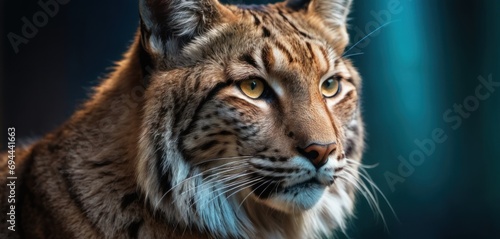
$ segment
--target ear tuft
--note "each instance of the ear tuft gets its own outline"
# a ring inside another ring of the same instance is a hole
[[[342,26],[346,24],[347,18],[351,4],[352,4],[352,0],[289,0],[286,2],[286,6],[296,11],[301,10],[305,10],[314,14],[316,14],[331,26],[334,27]]]
[[[313,0],[312,3],[313,3],[314,11],[321,15],[325,21],[334,26],[339,26],[346,25],[347,19],[350,9],[353,0]]]
[[[320,27],[325,31],[324,37],[331,43],[335,50],[340,55],[342,55],[349,41],[349,37],[347,33],[347,17],[353,0],[287,0],[286,5],[289,8],[295,11],[303,12],[314,23],[320,22],[324,25]]]
[[[186,44],[196,37],[207,31],[216,24],[222,21],[222,12],[225,8],[216,0],[139,0],[139,8],[141,20],[141,40],[145,49],[151,54],[156,57],[165,57],[174,59]]]

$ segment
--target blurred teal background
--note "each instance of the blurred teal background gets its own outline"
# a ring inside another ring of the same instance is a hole
[[[387,206],[381,203],[388,222],[389,233],[385,231],[381,223],[374,223],[366,203],[358,204],[359,214],[348,234],[352,238],[500,238],[500,87],[483,100],[477,100],[476,89],[481,83],[477,77],[490,78],[500,83],[500,1],[419,1],[401,0],[400,14],[391,14],[391,20],[398,20],[382,29],[378,35],[371,37],[362,50],[365,54],[352,57],[364,78],[364,110],[368,136],[367,140],[368,148],[363,161],[368,164],[380,163],[378,167],[369,171],[374,180],[392,204],[400,220],[396,221]],[[441,129],[447,137],[446,141],[435,146],[435,150],[418,162],[413,171],[406,169],[404,182],[396,182],[392,191],[386,178],[389,172],[399,176],[400,155],[408,161],[411,157],[418,159],[416,151],[424,152],[414,142],[432,138],[435,128]],[[351,31],[351,36],[356,33],[356,27],[363,30],[383,12],[387,13],[389,0],[355,1]],[[454,106],[463,105],[463,116]],[[479,93],[487,94],[483,88]]]
[[[399,218],[397,222],[384,200],[379,201],[387,222],[387,231],[380,219],[376,220],[364,199],[358,200],[356,217],[345,235],[339,234],[341,238],[500,238],[500,87],[487,88],[483,86],[477,95],[476,88],[482,84],[480,78],[500,83],[500,1],[490,0],[477,1],[463,0],[354,0],[349,29],[352,41],[356,41],[383,24],[392,22],[361,42],[349,53],[364,79],[363,96],[363,108],[368,135],[364,163],[379,165],[368,172],[387,197]],[[98,83],[98,78],[103,77],[114,61],[119,60],[133,38],[138,22],[137,1],[73,1],[60,7],[59,12],[26,44],[21,45],[18,54],[14,53],[6,37],[9,32],[20,33],[23,15],[29,17],[41,9],[35,0],[7,0],[0,2],[1,64],[0,100],[1,128],[15,126],[20,137],[33,137],[46,133],[67,119],[79,104],[86,99],[90,88]],[[436,129],[447,140],[432,147],[428,144]],[[414,141],[426,143],[423,151]],[[401,158],[409,164],[401,168]],[[266,1],[231,1],[257,3]]]

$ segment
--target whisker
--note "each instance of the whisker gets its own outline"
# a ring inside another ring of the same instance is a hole
[[[233,179],[237,177],[241,176],[243,175],[233,175],[228,178],[224,178],[220,180],[223,180],[227,181]],[[190,203],[190,207],[194,205],[198,202],[199,202],[199,199],[197,200],[191,204]],[[178,225],[179,225],[180,221],[178,221],[175,226],[174,228],[174,232],[176,230]],[[174,203],[175,203],[175,201],[171,202]],[[208,201],[210,202],[213,200]],[[227,187],[226,185],[225,187]],[[202,190],[204,190],[203,188]]]
[[[349,178],[339,175],[337,176],[342,179],[343,179],[352,184],[355,188],[359,190],[359,191],[366,200],[367,201],[369,206],[375,217],[376,218],[380,213],[378,209],[375,208],[377,207],[376,204],[378,203],[373,200],[373,196],[368,193],[370,192],[367,192],[367,188],[362,186],[355,180],[354,179],[352,180]]]
[[[357,182],[352,180],[346,176],[342,175],[337,175],[337,177],[344,180],[348,183],[354,186],[362,195],[367,201],[373,213],[375,214],[377,213],[374,208],[371,201],[367,198],[366,191],[365,193],[364,188],[360,187],[358,183]]]
[[[218,174],[220,174],[232,171],[233,170],[244,168],[248,168],[247,166],[251,165],[247,162],[242,162],[244,163],[238,162],[242,164],[232,168],[226,169],[222,171],[217,172],[214,174],[210,175],[205,178],[205,180],[210,179],[211,181],[214,177],[218,177]],[[243,171],[248,172],[262,172],[266,174],[263,176],[268,176],[273,175],[268,172],[268,171],[252,167],[251,169],[247,169]]]
[[[372,165],[366,165],[357,161],[350,159],[346,158],[346,161],[349,163],[358,165],[360,168],[364,168],[369,169],[377,167],[379,164],[380,163],[376,163]]]
[[[242,166],[240,167],[227,169],[219,172],[216,174],[210,175],[206,178],[204,180],[202,183],[185,191],[180,194],[181,196],[191,191],[191,190],[195,190],[201,187],[203,187],[207,185],[208,184],[212,183],[217,180],[221,180],[218,182],[223,182],[231,180],[238,177],[240,177],[242,176],[237,174],[231,175],[223,175],[222,177],[218,174],[230,172],[238,169],[245,168]],[[199,191],[203,191],[205,189],[203,189]]]
[[[213,185],[207,187],[207,185],[213,183],[217,181],[213,180],[212,180],[208,182],[204,182],[201,184],[191,188],[186,191],[182,192],[179,196],[180,197],[175,198],[171,203],[174,204],[179,200],[181,199],[183,195],[190,191],[198,188],[203,185],[204,187],[199,190],[198,192],[202,192],[206,190],[208,190],[218,185],[223,184],[230,181],[235,179],[239,177],[239,175],[232,175],[224,177],[220,178],[216,178],[218,179],[217,184]],[[234,182],[230,184],[238,184]],[[227,187],[227,185],[226,184],[223,188]]]
[[[239,186],[233,187],[230,186],[234,186],[232,185],[226,185],[223,187],[217,190],[217,191],[225,189],[230,187],[230,189],[225,190],[221,193],[210,199],[207,203],[209,203],[211,202],[222,195],[232,190],[233,190],[237,189],[236,193],[246,188],[250,184],[258,182],[260,179],[261,178],[257,178],[240,184],[237,185]],[[193,203],[189,206],[192,206],[196,204],[201,200],[199,199]],[[237,182],[235,183],[239,183],[241,182]],[[226,197],[229,198],[229,197],[230,196]],[[235,193],[231,194],[232,195]]]
[[[264,185],[262,184],[260,185],[256,188],[250,191],[247,195],[248,196],[245,196],[241,202],[238,207],[238,211],[240,209],[242,205],[248,197],[262,186]]]
[[[354,53],[343,56],[344,58],[348,58],[354,56],[363,55],[364,53],[365,52],[360,52],[358,53]]]
[[[232,164],[239,163],[243,163],[241,162],[232,161],[227,163],[226,163],[213,168],[209,168],[195,175],[189,177],[183,180],[175,185],[162,195],[163,196],[159,199],[154,208],[157,209],[159,205],[162,201],[165,196],[170,192],[175,189],[179,186],[187,182],[187,181],[204,174],[204,173],[218,169],[222,167],[225,167]],[[242,162],[245,163],[247,162]]]
[[[216,158],[202,161],[195,164],[192,166],[196,166],[210,162],[223,160],[240,159],[246,159],[254,157],[252,156],[235,156],[233,157],[228,157]],[[238,161],[233,161],[236,162],[240,162]]]
[[[378,31],[384,27],[385,27],[390,24],[396,22],[401,21],[399,20],[392,20],[394,21],[390,21],[378,27],[368,34],[358,41],[344,52],[343,56],[345,55],[351,50],[364,40],[369,37],[374,33]]]
[[[366,170],[365,168],[361,167],[358,166],[358,174],[363,174],[367,176],[369,180],[367,181],[372,181],[373,183],[373,180]],[[373,185],[371,184],[370,183],[370,187],[372,190],[370,191],[374,192],[374,196],[377,202],[379,202],[378,195],[375,191],[376,191]],[[354,170],[356,169],[351,169],[353,170]],[[352,168],[348,168],[350,169]]]
[[[386,203],[389,207],[396,219],[399,223],[399,219],[395,211],[389,201],[385,195],[380,189],[372,180],[362,173],[358,174],[363,178],[370,184],[371,184],[376,191],[381,195]],[[347,169],[349,169],[348,167]]]
[[[240,164],[242,165],[238,165],[226,168],[216,171],[209,175],[205,178],[204,179],[205,181],[210,180],[211,180],[218,177],[222,174],[230,172],[234,170],[245,168],[248,166],[245,164]]]
[[[372,201],[375,208],[378,213],[374,215],[379,215],[382,220],[383,223],[385,228],[388,229],[384,214],[383,213],[380,207],[378,202],[373,195],[373,194],[369,189],[364,181],[360,179],[353,177],[354,180],[359,183],[359,184],[365,191],[369,197]]]
[[[239,205],[238,209],[239,209],[247,198],[258,189],[264,185],[265,184],[262,184],[256,188],[249,193],[242,201]],[[269,179],[265,179],[264,183],[265,182],[271,181]],[[268,188],[267,187],[270,185],[268,184],[266,188],[264,190]],[[263,179],[265,178],[260,177]]]
[[[253,186],[253,183],[257,183],[258,180],[259,182],[262,178],[261,176],[260,178],[256,178],[250,181],[250,183],[251,181]],[[226,197],[228,198],[232,196],[236,193],[240,191],[243,191],[241,190],[237,191],[236,191],[232,193],[228,196]],[[230,191],[229,189],[228,191]]]
[[[267,185],[264,189],[259,195],[259,199],[261,197],[263,192],[267,190],[267,188],[272,184],[271,183],[267,184]],[[268,182],[271,180],[267,180],[264,182]]]

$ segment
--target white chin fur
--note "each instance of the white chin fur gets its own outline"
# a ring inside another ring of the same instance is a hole
[[[281,211],[287,213],[299,213],[312,208],[319,202],[325,192],[326,187],[318,184],[306,187],[296,188],[290,190],[289,192],[281,193],[274,195],[270,198],[264,201],[265,204],[273,208]]]
[[[334,229],[339,229],[344,231],[346,227],[346,221],[349,216],[352,215],[354,203],[352,199],[346,191],[342,184],[337,183],[338,193],[330,193],[328,192],[324,193],[319,202],[312,208],[304,212],[304,220],[306,223],[304,225],[302,238],[320,238],[325,235],[331,235]]]
[[[260,232],[258,236],[262,238],[293,239],[309,239],[322,238],[330,236],[337,230],[345,231],[346,227],[346,221],[352,214],[354,205],[353,200],[346,191],[342,182],[336,182],[337,190],[333,193],[324,188],[315,190],[307,190],[301,189],[303,192],[301,196],[297,196],[295,200],[290,200],[290,195],[285,194],[274,196],[266,201],[257,199],[258,203],[262,204],[275,209],[283,213],[278,217],[273,217],[269,215],[260,219],[259,225],[273,225],[275,230],[268,230],[264,231],[257,226],[255,229]],[[286,222],[285,224],[276,223],[277,221]]]

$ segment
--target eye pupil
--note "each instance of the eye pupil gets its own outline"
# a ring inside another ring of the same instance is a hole
[[[252,81],[250,85],[250,87],[252,91],[256,89],[255,88],[257,87],[257,82],[256,81]]]
[[[326,81],[326,88],[331,88],[333,84],[333,79],[330,79]]]
[[[340,84],[339,80],[333,78],[329,78],[322,83],[321,90],[324,96],[328,98],[335,96],[340,90]]]
[[[239,86],[242,92],[249,97],[253,99],[257,99],[258,98],[263,94],[265,89],[265,85],[261,80],[257,79],[249,79],[241,82]]]

